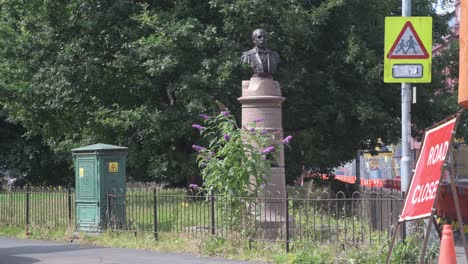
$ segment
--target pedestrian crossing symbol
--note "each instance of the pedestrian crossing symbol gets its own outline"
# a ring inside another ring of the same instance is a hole
[[[407,21],[399,35],[394,43],[387,56],[388,58],[393,59],[415,59],[419,58],[421,59],[425,59],[429,58],[429,54],[424,46],[415,30],[410,21]]]
[[[431,68],[432,46],[432,17],[386,17],[385,22],[384,72],[384,82],[389,83],[426,83],[431,82]]]

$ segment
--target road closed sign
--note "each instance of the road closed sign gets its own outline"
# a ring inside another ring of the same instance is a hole
[[[450,150],[453,132],[455,129],[457,118],[454,118],[436,127],[429,130],[425,133],[424,141],[422,147],[421,152],[417,161],[415,170],[400,218],[399,222],[418,219],[430,216],[434,203],[441,176],[441,172],[446,158]]]

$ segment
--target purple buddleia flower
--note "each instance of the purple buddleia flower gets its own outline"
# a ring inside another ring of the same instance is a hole
[[[282,142],[285,144],[289,143],[292,139],[292,137],[293,136],[289,135],[285,138],[284,138]]]
[[[247,127],[244,129],[250,132],[254,132],[255,130],[255,128],[253,127]]]
[[[264,119],[260,118],[256,119],[253,120],[254,123],[258,123],[264,121]]]
[[[201,131],[205,130],[204,129],[204,127],[200,125],[196,124],[192,124],[192,127]]]
[[[268,130],[264,129],[261,130],[261,135],[264,135],[268,133]]]
[[[229,141],[230,138],[231,140],[231,136],[228,135],[230,134],[224,134],[224,140]]]
[[[227,111],[222,111],[221,114],[227,117],[228,115],[229,117],[229,112]]]
[[[202,151],[204,148],[200,146],[196,145],[192,145],[192,148],[197,151]]]
[[[274,151],[274,146],[271,146],[267,147],[260,152],[263,154],[267,154],[273,151]]]
[[[190,189],[194,189],[195,190],[199,189],[199,186],[196,184],[190,184],[189,187]]]
[[[205,114],[201,114],[199,115],[202,119],[206,119],[205,120],[210,118],[211,117]]]

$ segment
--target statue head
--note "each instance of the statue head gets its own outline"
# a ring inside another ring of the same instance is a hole
[[[266,49],[267,34],[265,30],[263,29],[255,29],[252,34],[252,39],[255,45],[258,49]]]
[[[277,52],[266,48],[266,44],[267,40],[267,32],[263,29],[255,29],[252,34],[252,39],[256,47],[243,53],[241,59],[242,63],[245,64],[250,65],[253,70],[254,74],[253,76],[270,77],[276,73],[278,69],[278,65],[280,62],[280,58]]]

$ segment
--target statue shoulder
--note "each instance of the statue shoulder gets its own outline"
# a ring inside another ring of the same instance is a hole
[[[257,53],[256,49],[254,48],[248,51],[243,52],[242,56],[249,56],[249,55]]]
[[[280,57],[278,53],[279,52],[273,51],[271,51],[271,54],[274,56],[279,58]]]
[[[272,51],[271,53],[273,57],[274,57],[277,62],[280,62],[280,58],[279,54],[275,51]]]

